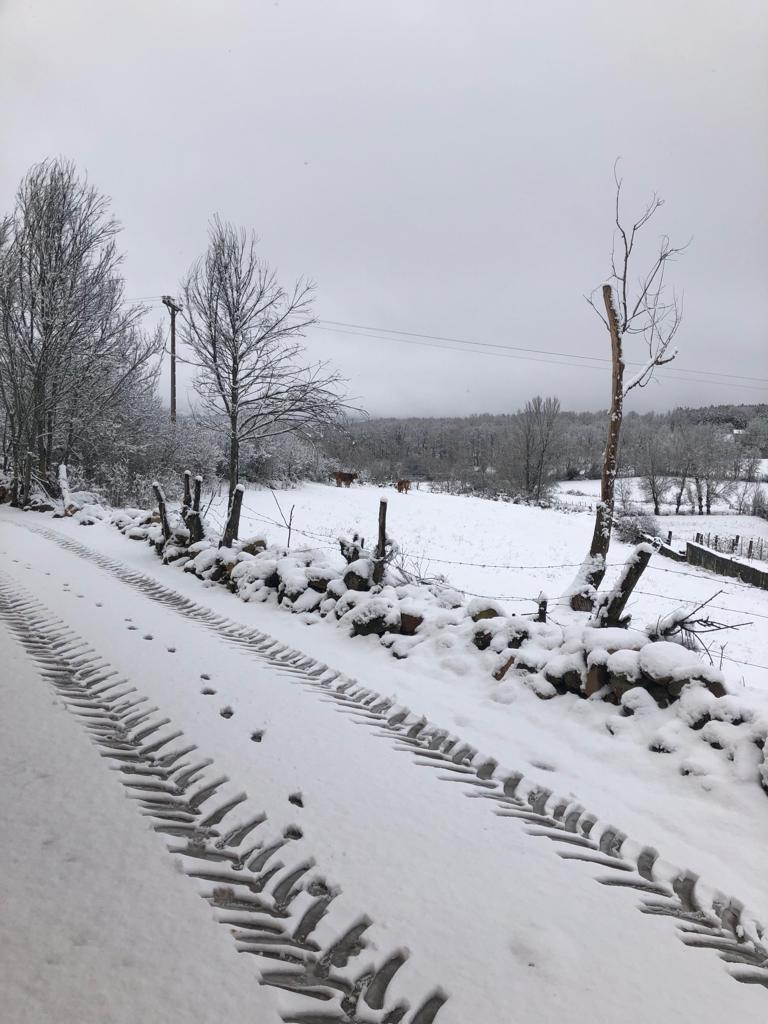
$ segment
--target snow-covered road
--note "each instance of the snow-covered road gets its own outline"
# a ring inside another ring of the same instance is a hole
[[[563,860],[564,844],[529,834],[535,823],[473,770],[414,746],[351,698],[335,699],[306,668],[281,664],[277,650],[221,619],[221,604],[206,614],[206,591],[194,594],[199,614],[166,598],[177,577],[163,579],[166,596],[28,531],[6,516],[0,524],[0,581],[6,615],[0,616],[3,738],[2,971],[14,1015],[9,1022],[68,1021],[127,1021],[136,1015],[179,1022],[233,1020],[430,1024],[529,1022],[644,1022],[651,1018],[701,1024],[732,1018],[754,1023],[766,1018],[766,988],[735,983],[713,951],[685,947],[668,916],[638,914],[639,891],[593,881],[624,872],[610,856],[603,864]],[[98,756],[84,729],[98,713],[76,722],[50,687],[62,678],[39,672],[46,658],[58,658],[64,675],[104,664],[154,707],[195,764],[211,759],[194,781],[229,778],[204,809],[248,795],[216,824],[220,838],[240,824],[266,817],[234,848],[245,866],[210,861],[211,846],[149,831],[158,822],[118,770],[121,762]],[[323,911],[295,964],[287,942],[283,961],[244,954],[247,914],[218,911],[195,897],[228,887],[239,893],[250,875],[260,878],[262,912],[278,930],[294,926],[319,898]],[[314,983],[315,997],[297,994],[284,977],[305,970],[316,980],[329,970],[339,976],[335,992]],[[323,955],[358,923],[368,923],[360,950],[350,947],[323,966]],[[53,867],[46,831],[81,862],[84,870]],[[119,927],[111,927],[110,886],[119,889]],[[265,609],[247,608],[250,626],[265,630]],[[378,976],[379,999],[355,981]],[[379,972],[384,965],[399,966],[386,987]],[[94,990],[94,1004],[81,1014],[78,1001]],[[592,854],[588,843],[569,846],[570,852]],[[89,942],[98,948],[92,957],[80,952]],[[259,989],[259,975],[276,982]],[[33,800],[19,793],[18,777]]]

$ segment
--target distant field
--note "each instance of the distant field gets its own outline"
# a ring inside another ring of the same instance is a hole
[[[673,545],[683,547],[686,540],[694,540],[696,533],[709,534],[732,538],[736,536],[762,538],[768,543],[768,520],[752,516],[733,514],[724,502],[716,504],[713,515],[674,514],[674,506],[669,504],[663,505],[659,521],[660,531],[665,536],[671,529]],[[558,481],[556,492],[559,501],[575,509],[587,510],[597,500],[600,490],[600,480]],[[632,487],[632,502],[645,512],[652,512],[652,505],[643,499],[639,478],[627,478],[627,483]]]

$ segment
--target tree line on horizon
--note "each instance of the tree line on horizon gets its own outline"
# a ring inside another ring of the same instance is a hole
[[[489,496],[503,495],[534,501],[548,500],[555,482],[599,478],[605,445],[605,411],[575,412],[561,410],[557,399],[536,396],[515,413],[449,417],[378,418],[353,422],[326,442],[326,450],[341,467],[357,471],[375,483],[384,483],[404,477],[442,485],[451,490]],[[640,477],[648,500],[659,514],[662,503],[669,503],[678,511],[694,510],[706,514],[719,499],[729,499],[745,512],[755,489],[738,485],[759,482],[761,460],[768,457],[768,405],[721,405],[696,408],[678,408],[666,413],[625,413],[619,459],[619,477]]]

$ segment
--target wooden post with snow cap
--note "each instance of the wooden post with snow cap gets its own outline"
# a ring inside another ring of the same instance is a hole
[[[183,476],[183,489],[182,512],[182,518],[186,521],[187,516],[192,506],[191,481],[191,473],[189,470],[185,470]]]
[[[190,543],[193,544],[203,540],[204,534],[200,511],[202,483],[202,476],[195,476],[194,491],[194,495],[192,499],[192,507],[187,514],[187,523],[190,533]]]
[[[596,610],[595,618],[599,626],[626,626],[629,621],[629,616],[622,616],[626,604],[649,561],[654,549],[653,545],[645,543],[637,546],[627,561],[617,582],[610,592],[604,595],[600,604]]]
[[[547,619],[548,596],[542,591],[537,598],[538,609],[535,621],[543,623],[546,623]]]
[[[382,581],[384,572],[386,545],[386,528],[387,498],[381,498],[379,506],[378,527],[378,539],[376,549],[373,572],[373,583],[378,586]]]
[[[220,546],[231,547],[233,542],[238,536],[240,515],[244,492],[244,485],[238,484],[235,488],[224,534],[221,541]]]
[[[167,512],[166,501],[164,493],[158,481],[153,481],[152,488],[157,500],[162,532],[164,540],[166,541],[170,540],[171,532]]]

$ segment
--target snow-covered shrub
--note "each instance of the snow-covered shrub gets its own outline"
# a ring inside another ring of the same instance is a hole
[[[654,516],[644,513],[637,513],[626,515],[619,515],[614,522],[614,530],[617,538],[626,543],[634,545],[639,544],[651,537],[657,537],[659,532],[657,522]]]

